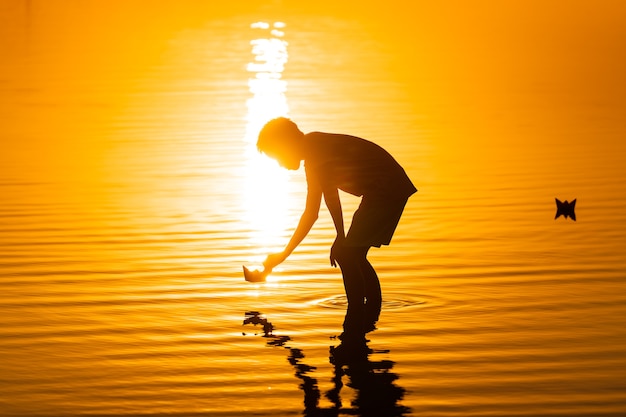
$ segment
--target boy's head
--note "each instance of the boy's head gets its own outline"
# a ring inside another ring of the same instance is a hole
[[[304,135],[293,121],[284,117],[280,117],[272,120],[265,124],[258,135],[257,147],[259,151],[276,160],[282,166],[287,169],[296,170],[299,168],[301,159],[300,142]]]

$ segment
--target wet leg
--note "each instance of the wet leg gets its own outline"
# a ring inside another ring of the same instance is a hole
[[[343,280],[348,303],[347,310],[343,326],[344,328],[343,340],[350,339],[358,339],[363,338],[364,319],[365,315],[365,289],[364,278],[355,248],[345,247],[342,250],[337,260],[342,272]]]
[[[376,272],[371,264],[367,259],[367,254],[369,250],[369,246],[364,248],[359,248],[358,258],[359,260],[359,267],[363,276],[364,282],[365,300],[365,331],[374,329],[374,325],[378,320],[380,314],[382,302],[382,293],[379,279]]]

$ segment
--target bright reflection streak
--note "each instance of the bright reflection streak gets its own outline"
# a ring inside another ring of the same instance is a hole
[[[283,40],[285,23],[277,22],[271,25],[265,22],[255,22],[250,27],[257,32],[262,30],[264,35],[251,41],[254,62],[248,64],[247,69],[252,75],[248,80],[249,90],[253,95],[247,102],[245,163],[248,170],[246,177],[246,187],[244,201],[244,211],[250,232],[250,241],[255,256],[249,260],[254,263],[260,264],[269,251],[274,251],[284,245],[284,233],[287,227],[288,199],[287,185],[289,176],[287,171],[279,167],[277,163],[257,151],[256,144],[258,133],[266,122],[276,117],[289,115],[286,95],[287,83],[281,79],[283,70],[288,58],[287,49],[287,42]]]

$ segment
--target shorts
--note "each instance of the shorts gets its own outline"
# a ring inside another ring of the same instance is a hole
[[[363,197],[359,207],[354,214],[351,225],[346,237],[344,245],[354,247],[379,247],[382,245],[389,245],[402,214],[407,201],[409,197],[396,199],[373,197]]]

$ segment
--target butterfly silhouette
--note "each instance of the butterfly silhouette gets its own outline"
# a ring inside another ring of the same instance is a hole
[[[576,221],[575,209],[576,199],[569,203],[566,199],[563,203],[558,199],[555,198],[557,207],[557,210],[555,218],[556,219],[562,215],[567,219],[569,216],[572,220]]]

